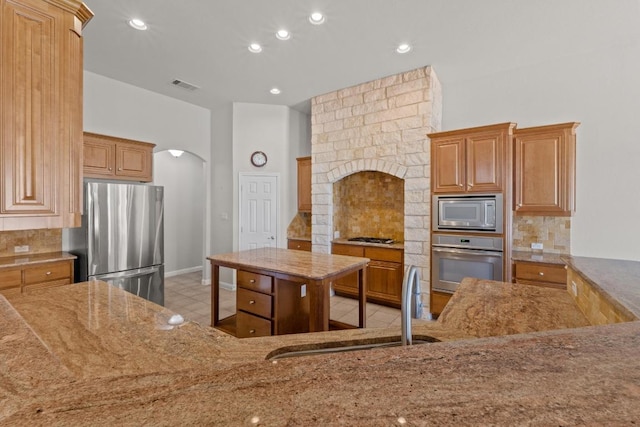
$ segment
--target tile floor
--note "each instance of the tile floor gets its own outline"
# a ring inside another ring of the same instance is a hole
[[[176,276],[165,278],[165,307],[180,314],[186,318],[204,325],[210,325],[210,286],[201,284],[201,272],[195,272]],[[367,302],[367,328],[400,327],[400,310]],[[331,300],[331,319],[350,324],[358,325],[358,309],[357,300],[335,296]],[[220,319],[235,313],[235,291],[220,289]]]

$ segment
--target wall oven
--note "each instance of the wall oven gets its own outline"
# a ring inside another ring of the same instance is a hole
[[[463,278],[468,277],[499,281],[503,281],[503,239],[499,237],[469,236],[442,234],[433,233],[432,238],[432,257],[431,286],[432,290],[448,293],[453,293]]]
[[[467,231],[497,233],[502,233],[503,215],[503,194],[479,194],[477,195],[434,195],[432,202],[432,231]]]

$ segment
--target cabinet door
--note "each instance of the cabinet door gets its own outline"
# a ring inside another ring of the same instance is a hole
[[[116,176],[125,179],[135,179],[139,181],[143,181],[148,182],[152,181],[152,151],[150,147],[134,144],[120,143],[116,143]]]
[[[98,139],[86,133],[84,137],[83,160],[84,177],[103,178],[109,178],[115,175],[114,167],[115,157],[115,143]]]
[[[2,152],[1,175],[3,189],[0,210],[0,217],[6,215],[24,215],[57,216],[56,186],[60,184],[61,175],[59,167],[61,147],[59,139],[60,134],[58,85],[61,71],[59,50],[60,46],[58,26],[64,15],[60,10],[44,2],[24,1],[24,5],[2,0],[0,22],[2,46],[2,55],[0,63],[2,79],[0,83],[2,91],[1,104],[0,148]]]
[[[432,165],[431,170],[433,193],[457,193],[465,191],[465,172],[464,168],[465,158],[465,139],[461,137],[441,139],[432,139],[431,159]]]
[[[493,134],[470,136],[466,139],[466,192],[498,192],[502,190],[503,170],[503,164],[505,161],[503,152],[505,143],[503,134],[501,132]]]
[[[333,288],[338,294],[350,296],[358,296],[358,272],[347,275],[337,280],[333,284]],[[362,246],[341,244],[334,244],[332,246],[332,254],[362,257],[364,256],[364,249]]]
[[[0,291],[16,288],[19,289],[21,285],[22,281],[22,270],[19,268],[8,269],[0,270]]]
[[[515,182],[514,186],[515,194],[514,201],[516,214],[558,216],[569,216],[573,214],[575,203],[575,130],[577,123],[562,124],[517,130],[514,137],[515,141]]]
[[[311,157],[297,158],[297,181],[298,188],[297,192],[298,202],[298,212],[306,212],[310,213],[312,209],[311,188]]]
[[[451,298],[451,294],[435,291],[432,290],[430,296],[430,313],[434,316],[439,316]]]
[[[372,260],[368,266],[367,275],[367,297],[376,300],[389,303],[391,305],[400,307],[402,295],[402,283],[403,277],[402,264],[392,262]]]

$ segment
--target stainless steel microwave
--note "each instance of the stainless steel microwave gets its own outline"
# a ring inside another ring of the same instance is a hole
[[[477,195],[434,195],[432,202],[432,225],[433,231],[472,231],[483,232],[502,233],[503,217],[503,198],[502,194],[479,194]]]

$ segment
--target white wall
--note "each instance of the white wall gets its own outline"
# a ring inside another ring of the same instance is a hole
[[[86,71],[84,75],[84,131],[93,132],[155,143],[154,153],[172,148],[184,150],[195,154],[204,160],[204,189],[202,193],[207,207],[210,207],[210,183],[211,129],[211,115],[210,110],[181,101]],[[177,254],[190,249],[181,247],[175,242],[165,237],[165,250],[175,250]],[[165,181],[164,173],[172,174],[157,165],[154,169],[154,180]],[[209,215],[208,213],[200,232],[205,236],[209,234]],[[169,228],[172,224],[165,224],[165,235],[175,235],[176,231]],[[209,252],[209,241],[207,238],[205,253]]]
[[[154,184],[164,186],[165,257],[165,275],[170,276],[200,270],[205,260],[204,247],[205,189],[205,173],[203,160],[197,156],[187,152],[177,158],[173,156],[167,151],[154,153],[154,166],[156,170]]]
[[[640,49],[636,40],[610,46],[606,49],[554,59],[547,62],[463,81],[447,81],[447,76],[440,74],[444,91],[443,130],[447,130],[508,121],[516,122],[519,128],[572,121],[582,122],[577,131],[577,209],[572,221],[571,239],[572,255],[640,260],[640,195],[640,144],[637,139],[640,134]]]
[[[304,148],[299,140],[310,140],[308,129],[308,116],[284,106],[242,103],[233,103],[232,145],[233,171],[233,243],[233,247],[237,249],[238,245],[239,214],[238,209],[238,177],[241,172],[275,173],[279,175],[279,200],[278,247],[286,247],[286,228],[297,211],[297,179],[295,158],[301,155]],[[268,158],[267,165],[260,168],[254,167],[250,162],[250,154],[256,150],[265,152]]]

